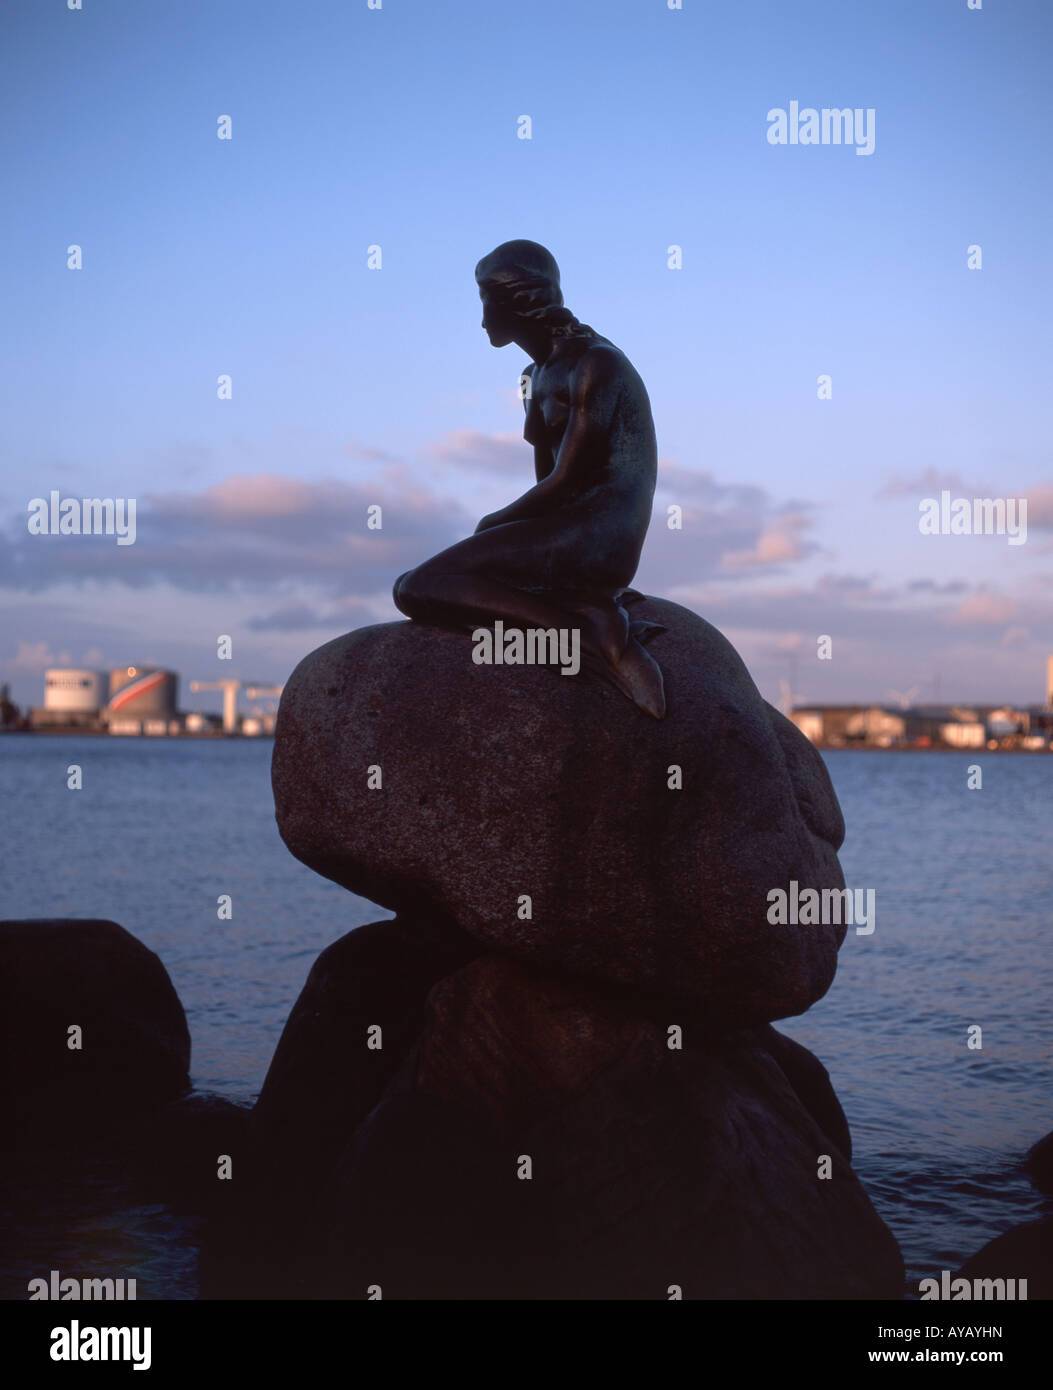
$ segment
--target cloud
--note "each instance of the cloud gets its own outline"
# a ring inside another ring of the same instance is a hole
[[[893,596],[894,591],[890,589],[879,589],[876,585],[875,576],[863,576],[827,573],[820,576],[815,583],[816,592],[825,596],[843,597],[847,599],[872,600],[888,598]]]
[[[769,495],[760,487],[747,484],[724,484],[717,482],[711,470],[686,468],[666,458],[660,458],[658,465],[656,492],[661,496],[683,507],[686,515],[692,509],[727,512],[736,511],[756,516],[771,506]]]
[[[802,500],[779,503],[763,488],[750,484],[719,482],[709,470],[690,469],[663,458],[659,462],[653,522],[644,550],[636,586],[646,585],[659,592],[687,584],[696,587],[711,577],[741,583],[755,574],[793,563],[820,549],[804,535],[814,524],[812,504]],[[669,505],[682,508],[682,529],[672,530],[667,526]]]
[[[781,682],[790,680],[800,701],[881,703],[889,686],[905,691],[919,684],[927,698],[934,698],[934,676],[938,671],[944,699],[1032,701],[1041,697],[1043,665],[1021,634],[1049,628],[1049,598],[1036,586],[1034,597],[1012,600],[978,587],[963,603],[948,603],[943,594],[913,591],[910,585],[880,587],[856,576],[826,576],[811,583],[774,583],[769,569],[749,584],[726,578],[673,586],[665,595],[694,610],[724,633],[739,651],[766,698],[779,703]],[[819,661],[815,638],[828,633],[833,639],[833,661]],[[1019,619],[1005,627],[1010,612]]]
[[[958,472],[942,471],[931,465],[920,473],[909,476],[893,474],[874,496],[878,499],[922,496],[931,496],[945,489],[964,495],[987,495],[986,489],[966,483]]]
[[[785,565],[815,552],[818,547],[806,539],[804,532],[813,524],[812,518],[797,512],[787,512],[777,517],[763,529],[752,546],[747,549],[725,552],[722,557],[722,564],[727,569],[762,568]]]
[[[1025,493],[1027,500],[1027,520],[1029,528],[1044,529],[1053,529],[1053,484],[1043,483]]]
[[[366,618],[390,619],[399,617],[389,593],[382,593],[371,597],[356,595],[346,597],[339,603],[325,610],[300,602],[289,603],[268,614],[252,616],[246,620],[246,626],[254,632],[296,632],[318,630],[347,630],[349,620],[354,623]]]
[[[517,436],[465,430],[442,435],[427,452],[443,465],[444,482],[461,483],[459,492],[443,492],[417,470],[386,455],[370,481],[308,480],[271,472],[235,474],[204,488],[185,487],[138,498],[135,545],[119,547],[112,538],[29,536],[24,517],[15,516],[6,534],[0,532],[0,589],[21,593],[104,585],[135,592],[166,585],[187,595],[269,595],[269,604],[246,615],[258,632],[287,633],[331,627],[341,611],[332,605],[349,595],[362,596],[366,614],[391,617],[390,590],[397,575],[473,533],[478,517],[495,503],[476,496],[488,473],[495,487],[517,496],[531,487],[530,450]],[[789,566],[817,549],[807,536],[813,522],[808,502],[781,503],[757,485],[719,482],[711,473],[660,461],[655,517],[645,549],[642,582],[658,592],[718,575],[733,583]],[[683,509],[683,531],[671,532],[664,509],[672,501]],[[382,530],[366,527],[368,508],[382,507]]]
[[[258,615],[247,619],[246,626],[254,631],[289,632],[309,630],[326,626],[317,610],[304,603],[291,603],[266,615]]]
[[[965,581],[959,580],[940,582],[929,579],[917,579],[909,582],[906,586],[909,592],[940,594],[955,594],[967,592],[969,587]]]
[[[953,495],[970,498],[983,497],[1027,497],[1027,522],[1029,529],[1053,529],[1053,484],[1043,482],[1022,493],[1004,487],[992,488],[988,484],[967,482],[955,471],[942,472],[931,465],[921,473],[911,476],[893,475],[874,496],[879,499],[906,497],[916,498],[938,496],[941,490],[949,490]]]
[[[394,465],[402,464],[403,460],[385,450],[352,441],[345,445],[345,452],[365,460]]]
[[[523,481],[523,492],[533,483],[533,451],[520,434],[504,433],[491,434],[469,429],[462,429],[448,433],[431,444],[429,451],[437,460],[446,465],[470,472],[482,471],[519,476]]]
[[[1012,599],[983,590],[978,590],[967,597],[955,611],[953,616],[954,622],[987,625],[1001,625],[1010,621],[1018,615],[1018,605]]]
[[[56,656],[46,641],[28,642],[19,640],[14,658],[6,664],[11,671],[30,673],[38,673],[49,667],[58,664]]]
[[[236,475],[203,490],[149,494],[137,503],[137,542],[122,547],[106,536],[30,536],[24,518],[15,520],[0,541],[0,588],[35,591],[88,580],[141,588],[166,582],[187,592],[272,591],[282,584],[307,583],[335,595],[388,589],[397,575],[473,531],[476,520],[456,500],[438,496],[403,467],[392,464],[367,485],[330,480],[310,482],[273,474]],[[375,504],[382,507],[382,530],[367,529],[368,509]]]

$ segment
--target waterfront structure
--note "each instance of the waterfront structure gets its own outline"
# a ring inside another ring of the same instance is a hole
[[[192,681],[190,687],[192,692],[220,690],[223,694],[223,731],[228,734],[239,733],[239,717],[237,709],[238,696],[243,688],[248,698],[253,700],[266,697],[280,697],[284,687],[280,685],[267,685],[242,681],[236,678],[226,678],[213,681]],[[253,711],[253,715],[240,721],[240,732],[247,735],[258,735],[262,733],[273,733],[275,716],[258,709]]]
[[[148,718],[175,717],[178,693],[178,676],[175,672],[161,668],[137,666],[128,666],[113,669],[110,674],[110,696],[107,708],[110,719],[114,716]]]
[[[794,708],[788,717],[812,743],[825,747],[909,748],[940,747],[969,749],[990,748],[1015,748],[1035,751],[1049,748],[1053,739],[1053,711],[1039,707],[936,705],[920,705],[897,708],[885,706],[810,705]]]
[[[865,707],[858,704],[840,705],[811,705],[792,708],[788,717],[812,742],[832,747],[842,746],[851,741],[848,731],[849,723],[860,715]]]
[[[106,704],[108,696],[108,673],[88,668],[48,668],[44,674],[44,705],[30,710],[30,723],[32,728],[71,728],[94,730],[100,727],[101,713]]]
[[[112,735],[136,735],[165,736],[182,732],[182,722],[177,713],[178,676],[174,671],[152,667],[129,666],[113,669],[110,674],[110,698],[103,716]]]
[[[98,713],[106,701],[107,679],[105,672],[87,669],[65,668],[52,668],[45,672],[44,708],[51,711],[67,713]]]
[[[957,720],[940,724],[938,728],[938,741],[955,748],[984,748],[987,743],[985,724],[980,720],[973,721]]]

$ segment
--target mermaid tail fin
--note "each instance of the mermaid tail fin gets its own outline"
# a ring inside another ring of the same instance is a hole
[[[609,663],[592,654],[582,651],[582,663],[587,670],[618,689],[644,711],[657,719],[665,718],[666,707],[663,677],[659,666],[635,637],[630,637],[627,646],[616,664]]]
[[[658,665],[636,637],[632,636],[618,664],[615,683],[643,710],[659,720],[665,718],[666,706],[663,675]]]

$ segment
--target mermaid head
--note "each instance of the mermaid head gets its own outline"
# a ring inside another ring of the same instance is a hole
[[[510,316],[543,326],[555,337],[596,337],[594,330],[578,321],[563,303],[558,265],[546,248],[530,240],[515,240],[502,244],[478,262],[475,273],[481,296],[496,308],[500,317]],[[493,327],[484,321],[494,341]]]

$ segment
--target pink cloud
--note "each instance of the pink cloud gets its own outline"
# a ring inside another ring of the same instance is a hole
[[[763,529],[753,546],[748,549],[728,552],[722,556],[722,566],[727,569],[761,568],[789,563],[802,558],[815,548],[804,539],[804,533],[812,524],[811,519],[799,513],[784,513],[776,518]]]
[[[1040,529],[1053,529],[1053,484],[1045,483],[1037,486],[1026,493],[1028,526]]]
[[[1011,599],[984,590],[980,590],[968,596],[955,611],[953,618],[956,623],[972,623],[986,625],[1001,625],[1009,622],[1018,615],[1018,605]]]

